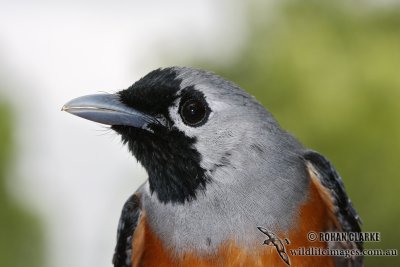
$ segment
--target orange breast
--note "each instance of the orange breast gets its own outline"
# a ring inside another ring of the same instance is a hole
[[[197,266],[201,267],[212,266],[274,266],[281,267],[288,266],[279,256],[275,247],[260,244],[260,247],[252,251],[242,248],[237,247],[233,242],[227,242],[219,247],[218,251],[213,256],[205,257],[199,257],[193,253],[187,253],[178,259],[173,257],[171,253],[164,247],[159,239],[152,232],[147,223],[145,215],[143,215],[134,234],[133,245],[134,250],[132,267],[142,266],[157,267],[174,267],[178,266],[185,267],[192,267]],[[301,206],[299,216],[293,230],[288,233],[275,233],[282,238],[286,238],[290,240],[290,244],[286,246],[287,251],[301,247],[315,247],[326,248],[328,244],[321,242],[311,242],[307,240],[307,233],[310,231],[321,232],[330,228],[333,222],[330,209],[327,206],[323,193],[314,179],[310,184],[310,190],[308,200]],[[290,266],[333,266],[333,258],[324,256],[294,256],[288,253],[290,260]]]

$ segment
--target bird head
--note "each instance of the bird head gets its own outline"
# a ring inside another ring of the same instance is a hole
[[[251,96],[235,85],[210,72],[190,68],[172,67],[152,71],[129,87],[114,94],[101,94],[84,96],[71,100],[64,106],[63,110],[80,117],[107,125],[121,136],[123,142],[146,170],[149,176],[150,191],[163,203],[182,203],[193,200],[212,183],[216,172],[223,172],[224,168],[243,169],[245,163],[242,159],[250,159],[246,155],[250,153],[256,154],[269,148],[277,150],[274,139],[279,134],[273,134],[280,129],[273,117]],[[260,137],[259,133],[269,133],[269,138]]]

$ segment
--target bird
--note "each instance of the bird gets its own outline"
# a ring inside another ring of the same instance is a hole
[[[341,242],[333,240],[311,240],[308,234],[333,232],[342,233],[361,232],[361,220],[345,190],[343,180],[328,159],[321,154],[304,146],[291,134],[283,129],[271,113],[251,95],[234,83],[223,78],[212,72],[195,68],[174,66],[156,69],[145,75],[126,89],[113,93],[105,93],[82,96],[71,100],[64,105],[62,110],[82,118],[109,126],[120,137],[122,142],[147,172],[148,178],[128,199],[124,205],[119,219],[116,242],[112,264],[117,267],[155,266],[159,267],[182,266],[363,266],[363,243],[352,240]],[[292,252],[307,248],[325,250],[350,250],[355,253],[345,257],[341,254],[302,256]],[[278,249],[285,244],[274,245],[278,239],[286,241],[283,256]],[[266,234],[275,238],[264,241]]]
[[[290,265],[290,261],[286,251],[286,249],[282,240],[273,233],[262,227],[257,227],[258,229],[266,235],[267,235],[268,239],[263,242],[263,244],[268,245],[272,245],[276,247],[277,251],[283,260],[289,265]],[[286,238],[285,240],[287,244],[291,243]]]

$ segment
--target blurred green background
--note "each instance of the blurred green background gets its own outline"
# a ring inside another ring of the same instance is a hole
[[[43,240],[42,233],[38,218],[14,199],[12,198],[7,190],[7,175],[10,170],[10,166],[13,166],[13,153],[14,145],[12,135],[12,116],[10,108],[6,103],[0,102],[0,266],[17,267],[24,267],[28,266],[37,267],[43,266],[44,262],[43,247]]]
[[[399,173],[400,153],[400,5],[382,6],[366,5],[366,1],[291,0],[266,5],[259,1],[249,1],[247,5],[248,35],[245,46],[240,49],[237,56],[227,64],[203,61],[195,56],[185,64],[209,69],[233,81],[252,94],[270,110],[285,129],[292,133],[307,146],[327,156],[341,174],[355,207],[363,219],[363,231],[381,231],[382,243],[366,243],[365,248],[399,248],[400,232],[397,227],[400,216],[400,178]],[[43,233],[36,216],[11,198],[7,190],[7,174],[13,166],[13,152],[12,116],[9,106],[3,103],[0,107],[0,266],[43,266]],[[400,257],[366,257],[366,266],[400,266]],[[168,65],[177,64],[169,56]]]

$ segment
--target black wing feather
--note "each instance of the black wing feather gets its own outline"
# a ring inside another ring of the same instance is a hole
[[[132,237],[138,223],[141,212],[140,205],[140,200],[138,195],[134,194],[127,200],[123,207],[121,215],[119,222],[117,236],[117,242],[112,262],[113,262],[114,267],[130,267],[132,263],[131,261],[132,255]]]
[[[341,229],[337,229],[346,232],[361,232],[360,226],[362,222],[358,214],[354,208],[346,192],[342,179],[333,166],[324,156],[314,151],[308,151],[304,154],[304,158],[312,164],[318,174],[318,177],[322,185],[328,189],[332,197],[337,208],[336,215],[341,225]],[[336,262],[336,266],[363,266],[363,257],[361,256],[351,258],[343,259],[338,258]],[[361,251],[363,248],[363,242],[351,242],[341,248],[356,248]]]
[[[306,160],[310,161],[314,167],[320,175],[320,180],[323,186],[329,189],[334,198],[339,209],[339,220],[340,218],[343,225],[343,230],[351,232],[361,232],[360,224],[362,223],[360,218],[353,206],[350,199],[347,194],[341,177],[340,176],[332,165],[325,157],[318,153],[313,151],[308,151],[304,156]]]

